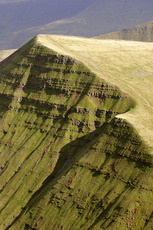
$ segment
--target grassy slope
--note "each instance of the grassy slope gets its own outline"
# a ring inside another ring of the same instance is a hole
[[[134,126],[141,136],[152,149],[153,145],[152,140],[153,138],[153,106],[152,89],[153,85],[152,81],[153,75],[153,67],[152,69],[153,58],[152,54],[153,48],[153,43],[146,43],[134,42],[103,40],[102,41],[94,39],[86,39],[73,37],[53,36],[45,36],[41,35],[39,39],[48,47],[56,49],[65,54],[68,54],[80,60],[84,63],[94,72],[100,77],[116,85],[125,92],[132,96],[136,100],[137,104],[136,108],[121,116],[124,118]]]
[[[14,52],[16,51],[14,50],[0,50],[0,62],[6,58]]]
[[[130,85],[125,87],[127,93],[123,93],[111,83],[121,86],[123,81],[119,74],[119,70],[124,72],[123,65],[125,50],[133,52],[141,50],[141,57],[151,47],[144,44],[142,52],[142,44],[137,43],[111,42],[60,36],[48,36],[40,35],[1,63],[0,84],[1,127],[0,132],[0,155],[1,161],[0,176],[1,182],[0,225],[1,229],[28,229],[54,230],[69,229],[79,230],[88,229],[140,229],[149,227],[152,223],[152,198],[153,182],[152,171],[153,157],[148,154],[148,145],[144,144],[135,130],[125,121],[114,117],[118,114],[124,113],[135,106],[135,102],[126,94],[131,93],[139,106],[132,110],[136,113],[141,108],[143,114],[151,115],[138,92],[134,95],[135,89],[129,90]],[[134,56],[130,63],[135,75],[139,77],[146,76],[146,72],[139,72],[134,69]],[[89,66],[90,70],[78,61],[79,60]],[[118,50],[119,59],[117,61],[116,50]],[[138,120],[144,122],[138,113]],[[97,72],[99,77],[89,71]],[[115,78],[120,76],[120,82]],[[105,77],[109,83],[104,82]],[[130,118],[131,111],[126,120]],[[125,80],[129,76],[125,74]],[[148,136],[142,136],[144,140]]]
[[[123,30],[111,33],[105,34],[106,35],[101,35],[95,38],[102,39],[107,39],[128,40],[137,41],[152,42],[153,40],[153,23],[152,21],[141,25],[136,26],[127,28]]]
[[[1,160],[0,165],[0,173],[1,181],[0,186],[1,190],[0,197],[1,200],[0,207],[1,214],[0,225],[2,229],[9,225],[12,221],[21,211],[25,207],[29,200],[43,184],[47,178],[51,176],[57,163],[60,158],[62,148],[73,141],[87,135],[107,121],[111,120],[116,114],[127,111],[133,104],[132,98],[127,98],[115,87],[109,85],[89,71],[89,69],[77,61],[64,55],[58,54],[38,43],[37,39],[35,38],[7,59],[0,63],[0,109],[0,156]],[[64,154],[63,159],[58,167],[63,164],[65,160],[70,160],[70,164],[73,157],[70,152],[70,157]],[[82,146],[86,147],[86,140],[78,142]],[[123,103],[124,99],[128,103]]]
[[[148,163],[144,160],[140,160],[140,154],[145,150],[143,145],[133,129],[125,122],[117,119],[91,133],[64,146],[61,150],[61,155],[54,171],[52,175],[44,185],[33,197],[15,221],[10,227],[11,230],[21,229],[28,230],[33,229],[48,230],[46,229],[55,230],[63,229],[68,230],[96,230],[105,229],[110,230],[114,229],[126,230],[130,229],[134,230],[138,230],[142,229],[149,230],[152,225],[152,204],[153,176],[152,164],[149,163],[151,159],[148,158]]]

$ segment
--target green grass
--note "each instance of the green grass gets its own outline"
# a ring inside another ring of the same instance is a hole
[[[48,47],[57,51],[57,52],[69,55],[73,57],[87,65],[89,69],[100,77],[108,82],[117,86],[124,92],[130,95],[136,102],[136,107],[127,113],[119,116],[125,119],[133,125],[143,139],[150,147],[152,150],[153,144],[152,140],[153,138],[153,118],[152,120],[153,112],[153,104],[152,89],[153,85],[152,81],[153,77],[153,67],[152,69],[153,58],[152,54],[153,50],[153,44],[151,43],[133,42],[106,40],[87,39],[83,38],[61,36],[47,35],[41,35],[37,38],[39,42]],[[143,76],[143,73],[148,73],[148,76]],[[136,71],[140,73],[140,76],[136,75]]]
[[[140,125],[152,130],[152,127],[143,115],[152,116],[152,110],[146,103],[146,99],[152,104],[151,89],[151,55],[148,60],[144,57],[151,51],[152,45],[134,43],[102,41],[71,37],[40,35],[20,49],[13,55],[1,63],[0,76],[1,84],[0,101],[1,107],[0,116],[0,201],[0,229],[28,229],[55,230],[64,229],[69,230],[106,229],[127,229],[131,226],[132,230],[145,228],[152,220],[152,192],[153,188],[152,173],[153,158],[150,150],[152,146],[147,137],[148,133],[140,133]],[[143,73],[150,73],[150,77],[142,74],[149,87],[147,92],[144,84],[140,84],[136,73],[135,78],[131,73],[141,72],[143,67]],[[149,62],[144,66],[142,65],[144,61]],[[144,91],[143,100],[141,95]],[[147,122],[143,122],[142,117]],[[141,109],[141,113],[137,112]]]
[[[98,230],[103,228],[110,229],[121,229],[131,227],[133,229],[140,229],[144,227],[146,219],[150,217],[152,193],[152,166],[146,166],[139,153],[145,150],[141,142],[132,144],[130,139],[137,140],[134,130],[124,122],[117,119],[111,122],[107,127],[102,127],[95,132],[92,142],[89,135],[83,137],[65,146],[61,150],[62,155],[57,165],[55,173],[64,165],[64,161],[75,158],[70,165],[53,183],[49,183],[28,205],[20,220],[16,222],[11,229],[19,228],[24,229],[25,222],[32,227],[36,222],[39,229],[46,229],[51,224],[51,229],[58,229],[59,226],[63,226],[64,229],[94,229]],[[123,152],[127,145],[131,149],[130,154]],[[81,152],[80,151],[85,142],[86,148]],[[117,128],[120,130],[120,136],[118,136]],[[92,148],[96,145],[96,149]],[[121,157],[123,153],[125,157]],[[132,218],[132,222],[128,221]],[[120,141],[123,141],[122,146]],[[86,145],[88,141],[90,144]],[[32,216],[30,219],[30,212]],[[80,152],[80,155],[76,154]]]

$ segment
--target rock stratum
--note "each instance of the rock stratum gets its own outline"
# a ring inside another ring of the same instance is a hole
[[[148,148],[131,125],[122,119],[116,118],[116,115],[125,113],[135,106],[135,101],[128,95],[115,86],[108,83],[94,74],[83,64],[72,57],[61,54],[44,46],[38,42],[36,37],[9,57],[0,63],[0,201],[0,230],[15,230],[19,229],[26,230],[69,230],[130,229],[151,229],[153,222],[153,158],[148,153]]]

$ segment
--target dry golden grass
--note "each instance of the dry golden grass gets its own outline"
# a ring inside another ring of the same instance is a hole
[[[0,50],[0,62],[6,58],[14,52],[15,52],[15,49],[11,49],[9,50]]]
[[[76,37],[52,35],[39,35],[37,38],[40,43],[56,51],[65,55],[69,55],[82,62],[85,64],[95,73],[101,78],[105,79],[109,83],[117,85],[120,89],[134,98],[137,102],[137,106],[132,110],[124,114],[117,116],[125,119],[129,122],[135,127],[139,134],[143,139],[150,147],[153,154],[153,84],[153,43],[149,43],[128,41],[100,40]]]

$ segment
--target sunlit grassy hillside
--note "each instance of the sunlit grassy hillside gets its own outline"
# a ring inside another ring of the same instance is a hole
[[[0,209],[0,230],[37,230],[98,230],[102,229],[113,230],[139,230],[150,230],[153,222],[153,211],[152,207],[153,193],[153,156],[147,153],[153,153],[152,137],[153,133],[152,114],[152,58],[153,44],[117,41],[103,41],[74,37],[39,35],[30,41],[5,60],[0,63]]]
[[[140,135],[151,148],[153,147],[153,99],[152,95],[153,81],[153,43],[147,43],[127,41],[100,40],[75,37],[58,36],[50,35],[39,35],[38,40],[41,44],[42,43],[50,48],[54,49],[60,53],[70,55],[81,61],[85,64],[95,73],[101,78],[104,78],[108,82],[112,83],[116,85],[122,90],[134,98],[137,104],[135,108],[123,115],[120,115],[120,117],[124,118],[134,126]]]
[[[9,49],[11,50],[0,50],[0,62],[4,59],[6,58],[14,52],[16,51],[13,49]]]

